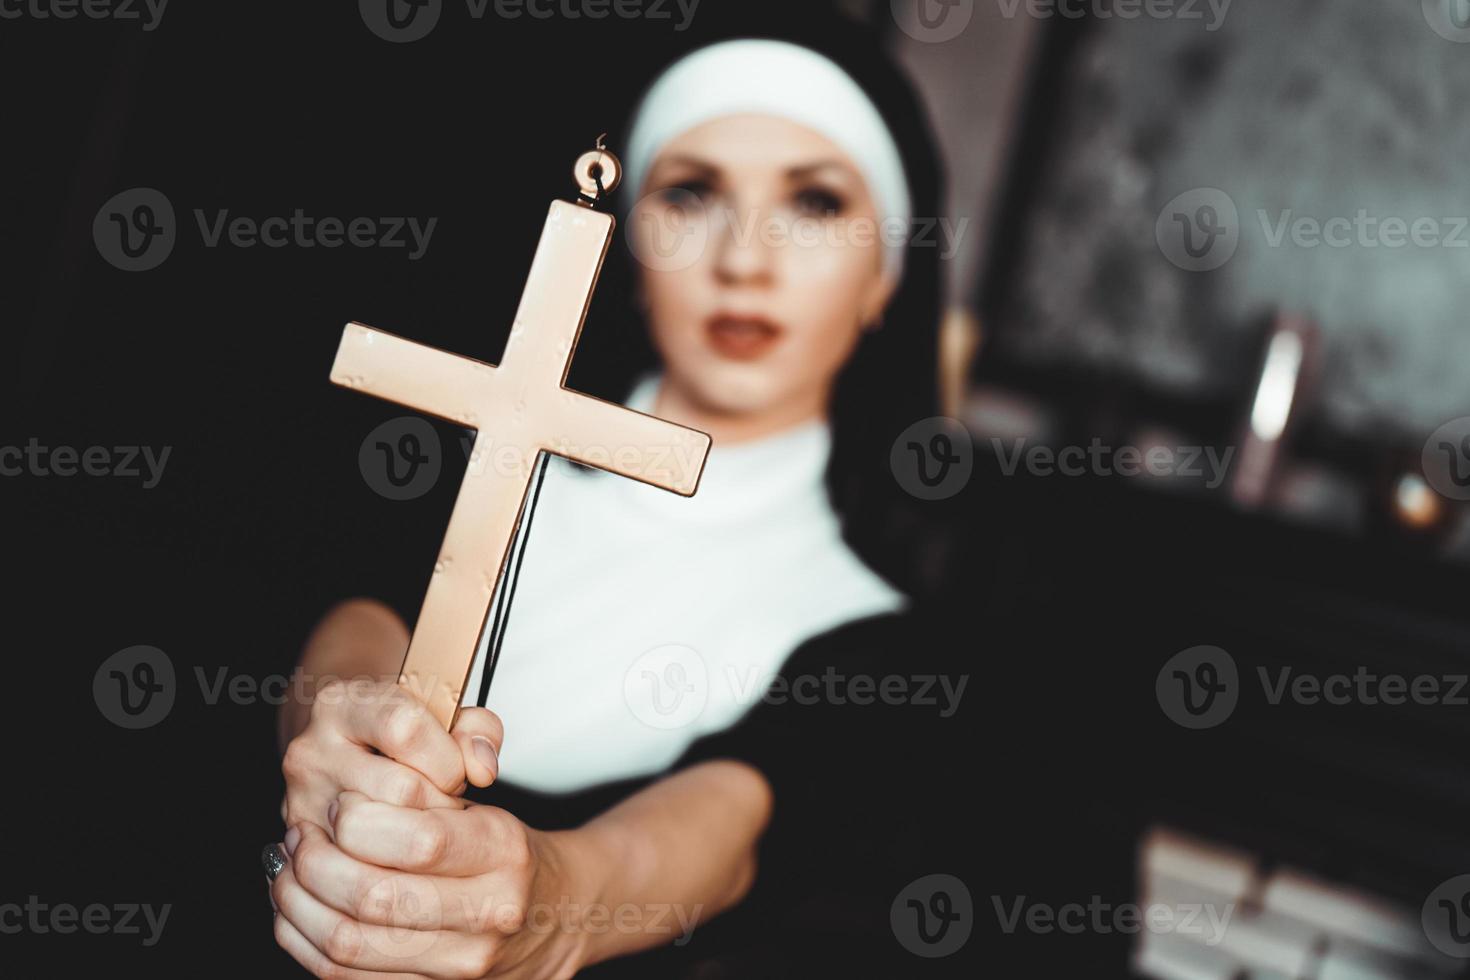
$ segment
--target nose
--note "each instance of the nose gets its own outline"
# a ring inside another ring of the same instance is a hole
[[[773,280],[775,259],[771,243],[766,241],[761,232],[762,215],[758,207],[748,206],[738,209],[722,210],[715,216],[711,230],[712,246],[716,249],[714,267],[716,277],[724,285],[767,285]]]

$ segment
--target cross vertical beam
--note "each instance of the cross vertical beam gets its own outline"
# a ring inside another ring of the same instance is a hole
[[[518,527],[536,456],[543,450],[688,496],[696,491],[710,444],[709,435],[564,388],[564,383],[614,227],[613,218],[582,203],[552,202],[499,367],[408,341],[356,322],[346,325],[330,376],[332,382],[477,430],[474,445],[399,679],[422,700],[447,729],[453,725],[490,607]]]

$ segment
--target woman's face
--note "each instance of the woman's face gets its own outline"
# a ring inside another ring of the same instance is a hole
[[[629,222],[634,253],[641,263],[641,293],[655,345],[664,360],[666,383],[698,410],[722,415],[784,417],[791,421],[825,412],[831,385],[865,329],[879,318],[895,284],[883,270],[883,248],[874,201],[853,161],[829,139],[799,124],[767,115],[746,114],[719,118],[692,128],[666,144],[652,163]]]

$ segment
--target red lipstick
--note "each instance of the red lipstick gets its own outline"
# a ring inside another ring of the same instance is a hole
[[[764,317],[721,313],[706,320],[706,335],[711,345],[720,356],[735,360],[754,360],[763,356],[776,346],[785,332],[780,326]]]

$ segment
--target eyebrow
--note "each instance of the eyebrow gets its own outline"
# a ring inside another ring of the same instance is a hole
[[[656,166],[660,168],[672,165],[681,164],[699,170],[709,172],[716,172],[719,167],[700,158],[684,154],[676,154],[660,158]]]
[[[788,177],[800,177],[825,169],[837,169],[849,174],[853,169],[841,160],[832,159],[830,160],[821,160],[788,168],[785,172]],[[719,173],[718,165],[698,157],[685,154],[675,154],[662,158],[660,165],[682,164],[706,173]]]
[[[819,161],[787,169],[787,174],[793,176],[801,176],[825,169],[837,169],[847,173],[852,173],[852,167],[844,162],[836,159]]]

